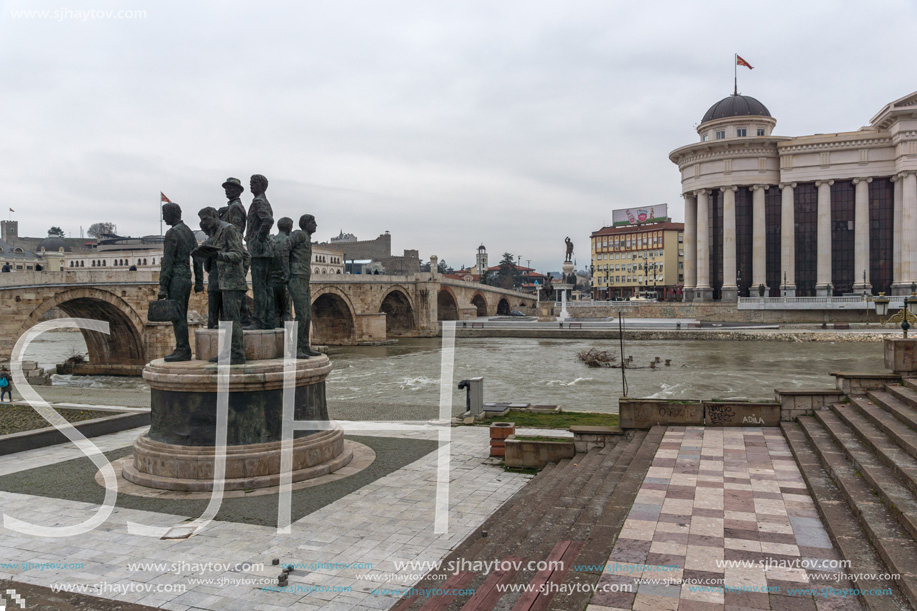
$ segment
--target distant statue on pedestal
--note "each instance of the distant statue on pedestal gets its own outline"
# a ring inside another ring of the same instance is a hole
[[[565,262],[571,262],[573,254],[574,249],[573,244],[570,238],[566,236],[565,241],[566,247],[566,251]]]
[[[246,360],[244,349],[241,319],[241,305],[247,290],[247,285],[243,265],[243,251],[241,234],[233,224],[220,220],[216,209],[208,207],[199,211],[201,229],[211,238],[193,251],[194,256],[203,260],[208,259],[211,266],[216,265],[221,299],[221,320],[232,322],[230,350],[231,365],[244,364]],[[210,360],[215,363],[219,357],[215,357]]]
[[[318,229],[313,215],[305,214],[299,220],[299,230],[293,232],[290,237],[289,264],[290,274],[289,289],[298,326],[297,343],[297,358],[304,359],[322,354],[311,349],[310,331],[311,315],[311,292],[310,287],[312,256],[311,236]]]
[[[189,263],[192,251],[196,245],[196,240],[192,231],[181,219],[181,209],[179,205],[169,202],[162,207],[163,221],[171,227],[164,236],[163,253],[161,259],[159,300],[172,300],[177,306],[176,316],[172,323],[176,344],[175,350],[163,358],[168,362],[191,361],[191,351],[187,321],[187,310],[192,287],[192,271]],[[194,260],[194,289],[197,293],[203,290],[203,281],[200,263]]]

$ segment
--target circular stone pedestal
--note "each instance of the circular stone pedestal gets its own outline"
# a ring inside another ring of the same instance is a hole
[[[151,386],[151,427],[149,433],[135,440],[133,461],[122,470],[124,478],[139,485],[169,490],[204,491],[213,489],[214,450],[217,440],[217,364],[198,360],[172,363],[158,359],[145,366],[143,377]],[[229,367],[225,490],[250,489],[277,485],[279,481],[284,375],[284,360],[270,359]],[[342,429],[336,427],[329,430],[322,429],[295,431],[293,445],[293,482],[327,474],[348,464],[353,452],[345,449]],[[293,385],[294,421],[328,421],[324,382],[331,369],[329,357],[322,355],[308,359],[296,359]]]
[[[145,435],[135,440],[133,462],[124,465],[122,473],[124,478],[133,483],[151,488],[196,492],[213,490],[214,447],[182,446],[157,442]],[[281,441],[271,443],[227,446],[224,490],[254,489],[280,485]],[[317,433],[293,441],[293,453],[292,482],[297,482],[329,474],[347,465],[353,458],[352,450],[345,452],[343,430],[337,429]]]

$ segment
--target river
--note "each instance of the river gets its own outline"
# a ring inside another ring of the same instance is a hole
[[[833,387],[830,371],[882,371],[882,343],[794,343],[770,341],[626,341],[625,353],[632,356],[635,368],[625,371],[629,396],[665,398],[773,399],[773,388]],[[579,361],[576,354],[593,347],[619,354],[617,340],[496,339],[457,339],[454,360],[453,406],[457,409],[464,404],[464,392],[455,387],[463,378],[484,376],[485,400],[557,405],[569,410],[617,412],[617,399],[622,393],[621,369],[591,369]],[[337,401],[438,406],[441,353],[439,339],[407,339],[390,346],[368,347],[332,347],[329,352],[334,368],[326,383],[329,402]],[[81,334],[73,332],[48,332],[36,339],[28,349],[25,359],[38,361],[41,367],[50,367],[76,352],[86,352]],[[146,388],[142,379],[104,376],[53,376],[54,385],[112,388]],[[647,368],[655,357],[672,360],[670,367]]]

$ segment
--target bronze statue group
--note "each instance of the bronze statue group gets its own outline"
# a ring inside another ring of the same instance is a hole
[[[309,335],[311,312],[310,282],[312,251],[311,237],[317,228],[314,216],[307,214],[300,216],[298,230],[292,232],[293,220],[285,216],[277,221],[278,234],[269,234],[275,223],[271,206],[265,195],[269,180],[257,173],[251,177],[250,188],[254,197],[247,212],[240,198],[245,189],[239,179],[230,177],[222,184],[228,203],[222,208],[205,207],[198,212],[201,230],[209,237],[199,247],[192,231],[181,219],[181,207],[173,202],[162,206],[163,219],[170,227],[164,238],[164,249],[161,264],[159,300],[173,300],[176,312],[172,320],[176,343],[176,349],[164,358],[170,362],[191,360],[191,353],[187,320],[187,312],[191,291],[202,292],[204,271],[208,276],[208,328],[217,328],[220,321],[232,321],[230,360],[232,365],[245,363],[243,329],[275,329],[294,318],[298,324],[296,358],[307,358],[321,354],[312,350]],[[249,309],[245,296],[248,289],[247,277],[251,271],[253,306]]]

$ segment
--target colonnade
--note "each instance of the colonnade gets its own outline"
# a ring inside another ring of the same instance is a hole
[[[737,262],[736,243],[736,192],[741,185],[752,190],[752,254],[751,287],[766,285],[765,192],[771,189],[781,189],[781,226],[780,291],[782,296],[796,296],[795,209],[795,182],[777,184],[733,185],[719,187],[723,203],[723,300],[735,300],[738,292],[736,281]],[[712,188],[685,192],[684,277],[685,300],[712,301],[711,269],[709,253],[712,236],[709,220]],[[909,291],[910,284],[917,282],[917,171],[905,171],[891,177],[894,185],[893,240],[893,294],[902,294]],[[814,181],[817,191],[817,266],[816,295],[827,295],[830,290],[832,270],[831,186],[835,180]],[[854,270],[870,270],[869,187],[873,177],[851,179],[855,189],[854,212]],[[855,292],[872,291],[869,276],[865,279],[856,276],[853,286]]]

